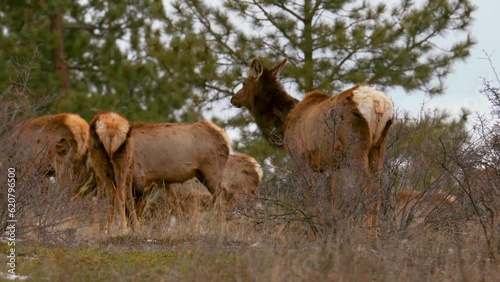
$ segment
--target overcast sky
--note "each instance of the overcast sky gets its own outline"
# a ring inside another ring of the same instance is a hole
[[[490,104],[484,95],[478,93],[482,85],[482,78],[484,78],[496,81],[494,74],[489,61],[485,59],[486,57],[483,50],[489,54],[494,67],[500,74],[500,38],[499,34],[500,22],[500,1],[496,0],[476,0],[472,2],[478,7],[474,14],[474,20],[472,28],[472,34],[477,43],[471,51],[470,57],[464,62],[460,62],[454,65],[452,74],[444,81],[447,87],[445,94],[431,99],[423,93],[415,93],[408,95],[400,90],[389,90],[388,93],[393,99],[397,108],[401,110],[405,110],[414,114],[418,113],[423,102],[426,101],[426,109],[440,108],[445,109],[453,115],[457,116],[461,113],[461,108],[466,108],[474,112],[484,113],[489,111]]]

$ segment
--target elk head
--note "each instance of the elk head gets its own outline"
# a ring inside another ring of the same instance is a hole
[[[256,98],[260,95],[265,95],[266,87],[268,84],[266,79],[272,79],[277,80],[282,69],[288,58],[286,58],[275,66],[270,70],[265,69],[259,59],[256,58],[252,61],[249,76],[243,82],[243,86],[231,99],[231,104],[238,108],[244,107],[248,109],[252,112],[254,107]]]

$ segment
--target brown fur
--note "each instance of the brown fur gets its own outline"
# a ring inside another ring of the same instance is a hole
[[[61,114],[45,116],[29,120],[21,124],[12,138],[15,150],[13,158],[18,158],[30,168],[30,171],[23,171],[28,174],[39,173],[49,176],[55,175],[59,180],[83,180],[87,173],[87,157],[89,124],[78,115],[66,113]]]
[[[160,123],[154,124],[136,123],[132,124],[132,134],[135,144],[134,158],[136,163],[133,177],[134,185],[139,193],[154,182],[178,183],[183,182],[191,178],[196,177],[207,187],[211,194],[219,195],[222,191],[219,186],[223,170],[229,154],[229,139],[224,131],[209,121],[201,121],[196,123]]]
[[[231,208],[245,206],[251,206],[255,205],[257,196],[259,192],[259,188],[263,175],[261,167],[255,159],[245,154],[237,153],[229,156],[228,161],[224,170],[221,185],[224,189],[227,206]]]
[[[254,206],[259,192],[262,175],[262,169],[255,159],[245,154],[236,153],[229,156],[222,177],[221,185],[224,190],[225,200],[225,206],[229,208]],[[199,182],[197,178],[192,178],[182,183],[169,184],[166,189],[158,189],[140,204],[139,214],[151,214],[159,205],[159,201],[164,201],[167,205],[175,211],[175,216],[182,216],[182,214],[191,214],[197,207],[210,205],[212,196],[204,185]]]
[[[99,185],[99,194],[102,198],[105,195],[108,200],[108,208],[106,226],[105,232],[110,231],[113,223],[115,205],[117,201],[121,218],[121,223],[120,228],[124,231],[127,227],[127,222],[125,206],[128,208],[132,219],[132,226],[135,230],[138,224],[132,192],[132,171],[134,168],[134,160],[133,156],[134,148],[134,144],[133,139],[129,138],[131,125],[128,120],[117,113],[111,112],[103,112],[96,115],[92,120],[90,124],[90,157]]]
[[[264,68],[257,58],[252,63],[249,77],[245,81],[243,88],[231,98],[231,104],[249,109],[266,139],[273,144],[280,140],[299,168],[308,173],[319,172],[331,172],[332,178],[331,189],[334,196],[334,206],[338,206],[339,195],[364,190],[365,198],[371,200],[372,204],[363,204],[366,225],[375,228],[377,224],[379,204],[378,196],[380,172],[385,152],[385,140],[393,118],[393,104],[385,95],[368,87],[358,85],[334,96],[318,91],[309,92],[299,104],[285,92],[278,80],[278,76],[287,60],[286,59],[271,69]],[[306,188],[306,198],[309,194]]]
[[[297,104],[298,100],[288,95],[284,90],[282,84],[276,79],[283,65],[279,64],[270,70],[263,68],[258,60],[252,61],[251,73],[244,83],[245,86],[232,97],[231,102],[235,107],[245,107],[250,111],[263,135],[271,144],[279,147],[283,147],[283,137],[285,125],[285,121],[289,113]],[[255,93],[272,93],[272,95],[257,94]],[[258,77],[257,72],[262,71]]]
[[[158,192],[156,187],[170,186],[171,183],[181,183],[193,178],[204,184],[209,193],[217,197],[223,193],[220,184],[222,175],[229,153],[229,139],[224,131],[208,121],[203,121],[195,123],[178,123],[146,124],[140,123],[134,124],[134,137],[137,143],[143,144],[142,148],[138,146],[135,155],[137,164],[134,174],[134,185],[139,194],[143,194],[137,208],[142,214],[147,201]],[[158,154],[158,150],[162,150],[162,154]],[[153,143],[153,138],[157,144]]]
[[[124,205],[125,200],[128,208],[132,199],[132,184],[138,194],[142,194],[146,200],[152,189],[146,189],[168,183],[178,183],[183,182],[191,178],[196,177],[216,196],[221,194],[220,182],[223,170],[229,154],[229,139],[223,130],[208,121],[202,121],[195,123],[159,123],[155,124],[139,123],[128,124],[126,118],[115,113],[103,113],[96,116],[91,123],[91,157],[98,177],[105,185],[109,195],[111,209],[108,213],[108,230],[112,222],[112,212],[114,205],[113,188],[116,184],[122,222],[121,228],[126,228],[126,222]],[[136,220],[132,217],[133,225]]]

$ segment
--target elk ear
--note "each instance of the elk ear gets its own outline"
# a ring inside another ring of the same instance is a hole
[[[283,67],[288,60],[286,57],[285,59],[284,59],[279,63],[271,69],[271,73],[272,73],[277,77],[279,77],[280,74],[283,68]]]
[[[257,58],[252,61],[250,75],[254,77],[258,80],[261,75],[262,75],[263,71],[263,67],[259,59],[258,60]]]

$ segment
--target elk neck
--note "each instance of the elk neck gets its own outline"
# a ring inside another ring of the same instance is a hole
[[[270,79],[266,79],[266,74],[264,72],[259,93],[255,98],[254,106],[251,112],[255,119],[257,125],[261,131],[265,139],[272,145],[278,147],[282,147],[283,145],[284,130],[286,118],[290,112],[299,102],[299,101],[291,96],[284,90],[282,85],[274,77]]]

